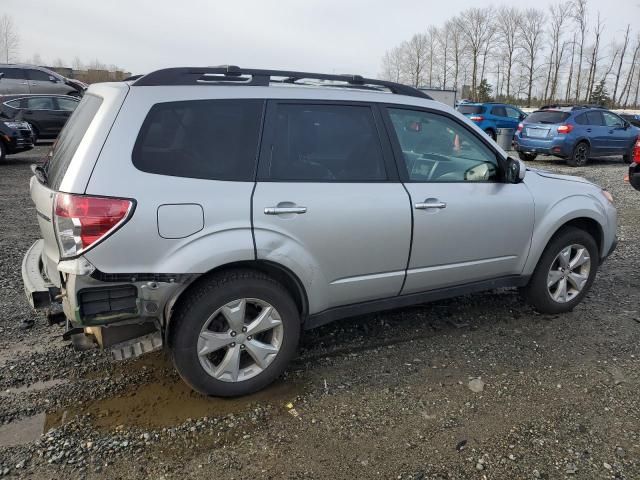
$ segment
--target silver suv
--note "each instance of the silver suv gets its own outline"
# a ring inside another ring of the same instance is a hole
[[[153,72],[134,81],[92,85],[60,135],[47,164],[35,167],[30,187],[42,236],[27,252],[22,266],[26,293],[34,308],[63,309],[72,338],[90,336],[121,359],[166,346],[181,377],[199,393],[222,396],[244,395],[262,388],[279,376],[295,354],[302,331],[342,318],[500,287],[522,287],[527,299],[542,313],[568,312],[580,302],[592,285],[598,266],[616,245],[616,212],[609,193],[584,179],[529,169],[510,157],[464,116],[411,87],[362,77],[219,67],[211,68],[174,68]]]
[[[77,96],[81,96],[87,87],[87,85],[77,80],[67,78],[46,68],[33,65],[11,64],[0,64],[0,94],[53,94]]]

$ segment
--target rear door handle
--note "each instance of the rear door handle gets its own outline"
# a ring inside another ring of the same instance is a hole
[[[446,208],[447,204],[445,202],[441,202],[434,199],[427,199],[426,201],[421,203],[417,203],[414,205],[415,209],[423,210],[430,209],[442,209]]]
[[[591,128],[587,128],[586,131],[590,133],[592,130]]]
[[[307,212],[307,207],[299,207],[266,207],[263,214],[268,215],[291,214],[303,214]]]

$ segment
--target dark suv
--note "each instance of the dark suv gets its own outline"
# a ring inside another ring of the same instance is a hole
[[[2,121],[0,118],[0,161],[4,160],[6,155],[28,150],[32,149],[35,143],[35,135],[28,122],[22,121]]]
[[[538,154],[545,154],[565,158],[570,166],[581,166],[586,164],[591,156],[602,156],[621,155],[628,164],[632,157],[633,148],[640,133],[640,130],[616,114],[602,108],[590,106],[548,106],[530,114],[518,127],[514,140],[515,149],[522,160],[530,161],[535,159]]]

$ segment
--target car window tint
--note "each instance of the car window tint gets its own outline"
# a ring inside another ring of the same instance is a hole
[[[586,115],[587,114],[580,114],[575,118],[575,122],[578,124],[583,125],[587,125],[588,123],[588,119]]]
[[[609,112],[602,112],[602,114],[604,118],[605,125],[611,127],[621,127],[624,125],[624,121],[616,115],[613,114]]]
[[[506,115],[510,118],[516,119],[520,119],[521,115],[520,111],[514,108],[510,107],[505,107],[506,113]]]
[[[570,115],[569,113],[561,111],[542,110],[531,113],[526,119],[526,123],[531,123],[555,124],[564,122]]]
[[[448,117],[432,113],[400,109],[388,109],[403,154],[410,181],[428,182],[498,181],[498,163],[495,154],[476,136],[463,126]]]
[[[171,102],[155,104],[148,114],[137,137],[132,156],[133,164],[142,171],[163,175],[204,179],[247,181],[253,180],[254,175],[264,100],[248,99],[246,100],[202,100]]]
[[[465,114],[478,114],[483,112],[484,108],[483,106],[479,105],[461,105],[457,108],[460,113],[467,115]]]
[[[506,110],[504,106],[493,106],[492,109],[491,113],[496,116],[506,117],[507,115]]]
[[[34,110],[55,110],[55,106],[51,97],[32,97],[26,99],[26,108]]]
[[[600,126],[605,124],[602,117],[602,113],[598,111],[590,111],[592,112],[588,112],[584,115],[586,115],[588,120],[588,125]]]
[[[19,68],[0,68],[0,73],[4,74],[2,78],[5,79],[19,79],[24,80],[25,78],[24,70]]]
[[[315,181],[319,182],[342,181],[381,181],[387,178],[380,141],[371,108],[363,106],[279,104],[275,115],[274,138],[267,170],[268,179],[280,181]]]
[[[49,82],[50,81],[49,77],[51,75],[43,71],[32,69],[27,69],[26,71],[28,76],[30,80],[37,81],[45,81]]]
[[[73,111],[78,105],[79,101],[74,99],[65,98],[59,97],[56,98],[57,101],[59,111],[60,110],[69,111]]]

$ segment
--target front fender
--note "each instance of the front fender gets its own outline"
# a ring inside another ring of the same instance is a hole
[[[601,238],[597,239],[603,250],[607,242],[604,234],[608,229],[607,213],[602,203],[592,195],[586,194],[574,194],[549,204],[545,207],[540,208],[536,204],[536,222],[533,233],[531,250],[524,268],[523,274],[528,276],[532,274],[544,250],[551,239],[560,228],[573,220],[584,218],[594,220],[598,224]],[[601,250],[600,255],[604,255]]]

